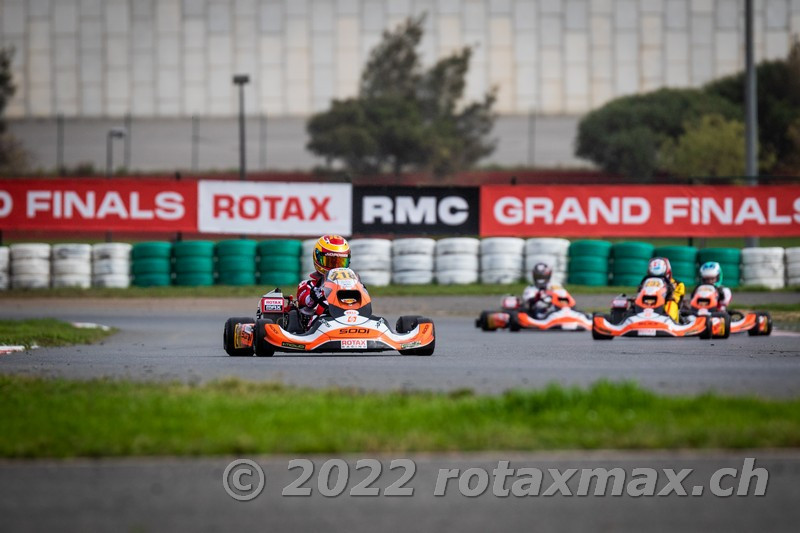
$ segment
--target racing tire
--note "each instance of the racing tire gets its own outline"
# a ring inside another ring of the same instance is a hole
[[[763,315],[767,317],[767,328],[765,332],[759,332],[757,328],[753,328],[747,331],[748,335],[753,336],[768,336],[771,334],[773,327],[772,319],[770,313],[766,312],[759,312],[758,315]]]
[[[419,320],[425,318],[418,315],[405,315],[399,317],[396,323],[395,329],[396,333],[401,334],[407,333],[414,329],[417,325]]]
[[[706,322],[706,326],[704,330],[699,334],[699,338],[705,340],[711,339],[712,337],[712,326],[711,321],[707,319]]]
[[[429,323],[433,329],[433,334],[434,340],[429,344],[423,347],[406,350],[399,350],[400,355],[427,356],[432,356],[435,350],[435,327],[432,320],[428,318],[420,316],[401,316],[398,320],[398,327],[402,319],[413,319],[413,323],[409,331],[420,324]]]
[[[252,356],[254,351],[250,348],[234,348],[234,331],[237,323],[248,323],[253,319],[250,317],[230,317],[225,323],[223,333],[223,347],[226,353],[230,356],[235,357]]]
[[[487,311],[482,311],[479,317],[475,321],[475,327],[480,329],[484,331],[493,331],[488,328],[487,316],[489,312]]]
[[[513,332],[518,332],[522,329],[519,322],[518,317],[518,312],[509,312],[509,330]]]
[[[725,330],[723,336],[713,336],[713,338],[726,339],[730,337],[731,329],[731,317],[728,313],[724,312],[715,312],[710,316],[722,318],[724,321],[724,326]]]
[[[612,340],[614,336],[607,335],[600,332],[595,329],[594,324],[594,316],[593,314],[592,319],[593,323],[591,333],[592,331],[592,338],[595,340]]]
[[[276,348],[266,341],[265,336],[260,333],[264,330],[264,326],[268,324],[274,324],[274,321],[270,319],[257,319],[254,326],[253,343],[253,351],[257,357],[273,357]]]

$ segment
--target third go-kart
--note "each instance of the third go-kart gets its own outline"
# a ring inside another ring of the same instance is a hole
[[[597,313],[593,316],[592,335],[595,340],[605,340],[620,336],[631,337],[681,337],[698,336],[705,339],[716,338],[726,338],[730,333],[730,318],[726,313],[711,312],[707,314],[685,316],[678,323],[670,317],[666,310],[667,284],[662,278],[652,277],[646,279],[635,298],[631,299],[621,295],[614,299],[610,315]]]
[[[476,327],[489,331],[506,328],[512,331],[518,331],[522,329],[588,331],[592,328],[591,316],[574,308],[575,300],[564,287],[554,284],[546,291],[546,297],[532,306],[525,306],[517,296],[502,297],[500,310],[491,310],[483,311],[475,323]]]
[[[715,313],[723,313],[730,316],[730,330],[731,334],[746,332],[751,336],[764,335],[770,335],[772,331],[772,321],[771,316],[768,312],[760,311],[754,311],[750,312],[733,310],[719,311],[719,296],[715,286],[708,284],[702,284],[695,289],[694,294],[689,304],[686,314],[691,315],[707,315]]]
[[[223,334],[223,347],[230,356],[245,356],[252,355],[270,357],[276,352],[374,352],[396,350],[403,355],[433,355],[435,347],[435,332],[433,322],[428,318],[417,316],[400,316],[393,332],[384,318],[372,314],[371,298],[355,272],[348,268],[336,268],[329,272],[323,285],[327,306],[321,315],[313,318],[307,331],[303,323],[312,317],[302,315],[292,296],[285,296],[277,289],[265,295],[261,298],[255,319],[247,317],[233,317],[226,321]]]

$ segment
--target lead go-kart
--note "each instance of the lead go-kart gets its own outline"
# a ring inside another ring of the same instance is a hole
[[[522,329],[545,330],[588,331],[592,328],[591,316],[574,308],[575,300],[566,289],[554,283],[546,292],[545,298],[532,306],[525,306],[517,296],[506,296],[501,299],[501,310],[491,310],[483,311],[475,322],[475,326],[485,331],[491,331],[507,328],[511,331],[518,331]]]
[[[307,353],[312,352],[375,352],[395,350],[404,355],[430,356],[435,352],[435,332],[433,322],[428,318],[417,316],[400,316],[393,332],[384,318],[372,315],[371,298],[355,272],[348,268],[336,268],[329,272],[322,287],[327,302],[326,310],[320,315],[315,317],[303,315],[291,296],[284,296],[278,288],[261,297],[255,319],[248,317],[232,317],[226,321],[223,333],[223,347],[229,356],[250,356],[271,357],[277,352]],[[305,326],[309,321],[310,325],[307,330]]]
[[[681,318],[679,322],[674,321],[666,311],[666,301],[668,290],[666,283],[662,278],[652,277],[645,280],[635,298],[628,298],[623,294],[613,300],[610,314],[595,313],[593,317],[592,336],[595,340],[609,340],[615,337],[684,337],[697,336],[702,339],[727,338],[730,334],[730,316],[725,313],[712,312],[696,315],[688,315]]]
[[[754,311],[750,312],[734,310],[719,311],[719,295],[715,286],[708,284],[702,284],[696,288],[687,308],[683,311],[684,315],[707,315],[715,313],[723,313],[730,316],[730,334],[746,332],[752,336],[769,336],[772,331],[772,322],[771,315],[764,311]]]

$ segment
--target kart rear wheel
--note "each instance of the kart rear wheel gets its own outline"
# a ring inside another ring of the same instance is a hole
[[[474,325],[484,331],[494,331],[494,329],[489,327],[488,320],[488,316],[492,313],[489,311],[482,311],[478,319],[477,318]]]
[[[594,325],[594,315],[592,315],[592,326],[591,330],[592,334],[592,338],[595,340],[612,340],[613,336],[602,333],[597,330]],[[606,314],[605,318],[608,322],[609,318]],[[596,314],[600,315],[599,313]]]
[[[407,333],[413,330],[424,317],[417,315],[407,315],[399,317],[396,323],[395,331],[400,334]]]
[[[748,335],[753,336],[767,336],[771,334],[773,328],[771,316],[768,312],[757,312],[758,317],[757,320],[762,316],[767,316],[767,327],[764,332],[760,332],[758,326],[752,328],[748,331]]]
[[[410,328],[409,331],[414,329],[417,325],[426,323],[430,324],[433,329],[432,334],[434,338],[432,342],[424,347],[405,350],[399,350],[400,355],[429,356],[433,355],[435,348],[435,327],[432,320],[428,318],[420,316],[401,316],[398,320],[397,329],[399,334],[400,325],[405,325],[400,323],[404,319],[413,319],[413,324]]]
[[[249,356],[253,356],[253,349],[249,347],[239,348],[235,348],[234,342],[235,328],[238,323],[250,323],[253,319],[250,317],[230,317],[225,323],[223,334],[223,347],[227,354],[234,357]]]
[[[719,318],[724,321],[724,331],[723,335],[719,336],[713,336],[716,338],[726,339],[730,337],[731,329],[730,331],[731,325],[731,318],[729,314],[725,312],[715,312],[710,316]]]
[[[267,342],[264,333],[265,325],[270,324],[274,324],[274,321],[270,319],[258,319],[255,323],[253,334],[253,348],[256,356],[261,357],[273,357],[275,350],[274,346]]]
[[[699,338],[704,340],[712,338],[712,323],[710,315],[709,317],[706,317],[706,322],[704,330],[699,334]]]
[[[517,312],[509,312],[509,330],[513,332],[517,332],[521,330],[521,327],[519,321]]]

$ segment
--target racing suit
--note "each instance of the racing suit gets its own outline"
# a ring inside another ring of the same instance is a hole
[[[533,313],[535,318],[539,319],[547,313],[551,303],[546,291],[550,289],[550,283],[546,288],[540,289],[533,285],[527,286],[524,290],[522,296],[523,304]]]
[[[732,300],[732,291],[728,287],[720,286],[716,287],[717,291],[718,303],[717,310],[726,312]],[[696,286],[691,296],[693,298],[697,288]]]
[[[322,288],[325,278],[323,275],[317,272],[310,273],[310,278],[301,282],[298,286],[296,297],[301,315],[301,323],[306,330],[310,327],[313,320],[324,312],[328,306]]]
[[[670,317],[677,323],[679,322],[680,305],[683,297],[686,291],[684,283],[678,281],[673,278],[668,278],[664,276],[655,276],[647,275],[642,280],[638,289],[640,291],[644,283],[648,278],[659,277],[665,281],[667,288],[667,292],[665,310]]]

